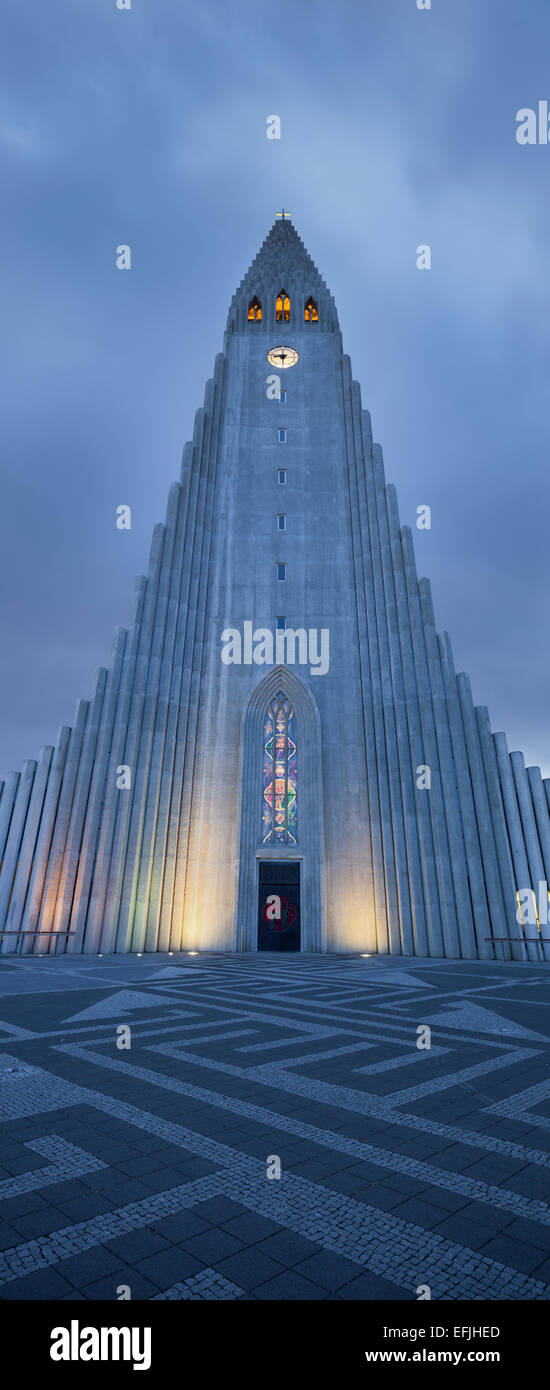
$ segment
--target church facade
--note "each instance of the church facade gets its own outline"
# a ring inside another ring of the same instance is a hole
[[[550,959],[550,783],[492,732],[486,708],[474,707],[468,677],[455,673],[448,636],[437,634],[428,580],[417,578],[410,528],[400,525],[395,490],[385,482],[382,455],[343,348],[334,301],[286,214],[279,216],[231,302],[224,344],[184,454],[180,479],[170,490],[165,524],[155,526],[147,575],[137,580],[131,628],[116,631],[110,667],[98,671],[92,698],[78,703],[72,728],[61,728],[56,743],[5,780],[0,801],[0,923],[2,950],[100,952],[286,950],[375,953],[458,958]]]

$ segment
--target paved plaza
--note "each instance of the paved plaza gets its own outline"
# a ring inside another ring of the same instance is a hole
[[[434,1300],[550,1300],[550,966],[544,965],[298,955],[247,955],[3,958],[0,962],[0,1292],[1,1299],[166,1300],[417,1300],[421,1289]],[[417,1047],[429,1028],[431,1048]]]

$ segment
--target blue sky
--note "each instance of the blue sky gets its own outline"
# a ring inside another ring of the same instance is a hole
[[[550,775],[549,518],[549,146],[520,146],[515,139],[516,111],[550,97],[548,0],[432,0],[432,11],[419,12],[414,0],[296,0],[292,5],[214,0],[132,0],[131,11],[118,11],[114,0],[4,0],[0,132],[4,209],[1,232],[2,377],[7,386],[2,415],[0,542],[2,689],[0,717],[0,775],[54,740],[60,723],[71,723],[77,697],[90,695],[94,668],[108,661],[114,626],[130,621],[133,577],[146,569],[152,524],[164,519],[166,499],[222,339],[230,299],[283,203],[336,299],[345,345],[384,452],[387,478],[397,484],[402,521],[414,525],[418,503],[432,506],[432,530],[414,533],[419,573],[431,577],[438,626],[451,634],[457,667],[471,674],[475,703],[488,704],[493,726]],[[115,269],[115,247],[126,242],[133,248],[130,274]],[[276,112],[282,119],[282,141],[265,139],[266,117]],[[115,507],[132,505],[133,529],[115,530]],[[416,270],[416,246],[432,245],[432,271]]]

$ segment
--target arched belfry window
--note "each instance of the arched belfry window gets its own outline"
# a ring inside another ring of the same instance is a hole
[[[276,322],[290,322],[290,299],[285,289],[282,289],[276,299]]]
[[[262,321],[262,305],[256,295],[254,298],[250,301],[248,309],[248,321]]]
[[[317,322],[319,318],[318,307],[314,299],[311,296],[305,304],[304,317],[306,322],[310,321]]]
[[[262,815],[262,844],[297,844],[297,765],[296,722],[293,706],[284,692],[280,691],[269,703],[263,731],[263,792]]]

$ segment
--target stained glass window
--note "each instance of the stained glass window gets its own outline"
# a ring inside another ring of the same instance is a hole
[[[282,691],[269,704],[264,726],[263,741],[264,754],[263,777],[262,844],[297,844],[297,759],[295,714],[291,703]]]

